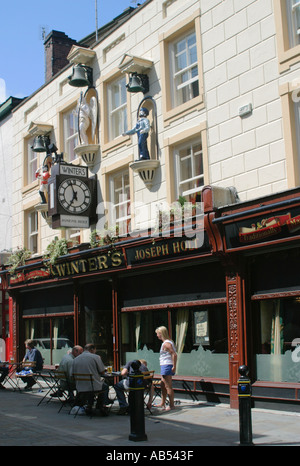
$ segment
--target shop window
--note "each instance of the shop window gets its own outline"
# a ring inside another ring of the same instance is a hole
[[[198,193],[200,197],[201,188],[204,184],[203,158],[202,145],[198,140],[181,146],[174,147],[174,155],[175,161],[174,165],[176,184],[176,200],[183,196],[186,200],[186,201],[194,203],[201,200],[196,198]]]
[[[32,339],[35,341],[36,347],[41,353],[44,360],[44,365],[52,365],[59,364],[63,356],[69,352],[73,346],[74,334],[74,322],[73,317],[50,317],[52,318],[26,319],[25,322],[25,339]]]
[[[62,117],[63,119],[63,140],[64,162],[71,162],[76,159],[77,156],[74,149],[79,143],[78,130],[78,116],[76,110],[76,106],[64,113]]]
[[[132,359],[145,359],[150,369],[160,373],[159,356],[161,341],[156,337],[155,329],[162,325],[168,327],[168,322],[172,322],[168,332],[173,336],[178,355],[177,370],[176,375],[228,378],[228,355],[226,305],[223,306],[215,306],[175,309],[169,312],[165,310],[122,313],[122,339],[124,363]]]
[[[296,355],[297,351],[297,346],[300,341],[300,298],[287,298],[285,299],[267,300],[259,302],[259,307],[256,312],[258,334],[255,335],[256,341],[256,362],[257,380],[280,382],[299,382],[300,378],[300,363]]]
[[[115,173],[110,176],[110,201],[111,205],[110,220],[110,226],[116,226],[118,231],[118,235],[126,235],[130,230],[131,219],[130,210],[130,185],[129,170],[125,169]]]

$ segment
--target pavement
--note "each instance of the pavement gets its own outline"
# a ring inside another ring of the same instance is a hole
[[[15,390],[7,386],[6,390],[0,390],[0,446],[96,446],[107,447],[100,451],[105,461],[130,459],[135,463],[144,460],[169,460],[172,456],[158,458],[157,454],[172,455],[176,452],[186,456],[189,452],[190,457],[176,459],[194,460],[199,446],[240,446],[239,410],[231,409],[228,405],[182,400],[176,405],[176,409],[167,412],[154,407],[151,415],[146,409],[144,414],[146,439],[135,441],[128,439],[132,429],[129,415],[117,416],[118,408],[116,400],[108,417],[80,415],[74,417],[70,412],[70,408],[65,405],[59,413],[60,401],[48,397],[38,405],[46,391],[34,387],[31,391]],[[256,408],[251,410],[253,446],[300,446],[300,413],[265,410]],[[125,452],[136,456],[125,458]]]

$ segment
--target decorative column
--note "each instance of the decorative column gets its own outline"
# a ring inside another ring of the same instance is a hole
[[[229,372],[230,400],[230,407],[238,409],[238,384],[239,374],[238,370],[240,366],[247,363],[246,359],[247,355],[245,350],[246,346],[245,316],[244,283],[244,279],[241,271],[241,267],[232,263],[225,266],[226,285],[227,305],[228,340]]]

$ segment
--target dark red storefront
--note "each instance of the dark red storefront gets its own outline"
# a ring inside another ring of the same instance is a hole
[[[88,341],[94,341],[105,363],[118,368],[133,356],[145,358],[159,375],[158,357],[159,343],[155,337],[155,327],[166,324],[178,346],[180,361],[174,383],[175,390],[183,392],[188,387],[200,399],[228,402],[236,409],[238,401],[237,392],[238,369],[241,364],[248,364],[253,387],[253,400],[255,405],[287,405],[294,410],[299,409],[299,384],[296,351],[297,326],[300,321],[300,283],[297,262],[299,251],[298,217],[300,213],[300,189],[253,201],[219,208],[215,206],[213,189],[207,186],[203,190],[204,214],[204,236],[200,247],[195,243],[193,249],[187,237],[151,237],[129,238],[106,247],[90,249],[84,244],[81,251],[70,250],[70,254],[61,258],[49,273],[40,260],[27,264],[13,280],[3,272],[11,298],[10,319],[13,324],[12,356],[16,361],[22,357],[24,337],[37,338],[49,365],[53,365],[72,342],[84,345]],[[288,336],[288,328],[293,330]]]

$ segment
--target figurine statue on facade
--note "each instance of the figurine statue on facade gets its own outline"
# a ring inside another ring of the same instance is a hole
[[[76,111],[78,115],[78,129],[79,133],[80,143],[85,145],[89,144],[87,132],[91,122],[92,123],[91,134],[92,139],[94,139],[96,126],[97,122],[97,102],[95,97],[91,97],[89,105],[87,102],[85,96],[81,95],[77,107]]]
[[[148,118],[149,112],[147,108],[141,107],[139,111],[139,117],[137,121],[136,125],[133,129],[129,130],[122,134],[123,136],[128,135],[137,134],[138,138],[139,160],[149,160],[150,157],[147,145],[147,140],[150,129],[150,123]]]
[[[49,168],[48,165],[44,165],[44,166],[37,169],[35,175],[38,180],[40,180],[40,184],[39,193],[41,197],[41,204],[47,204],[48,201],[46,196],[48,192],[48,180],[50,176]]]

